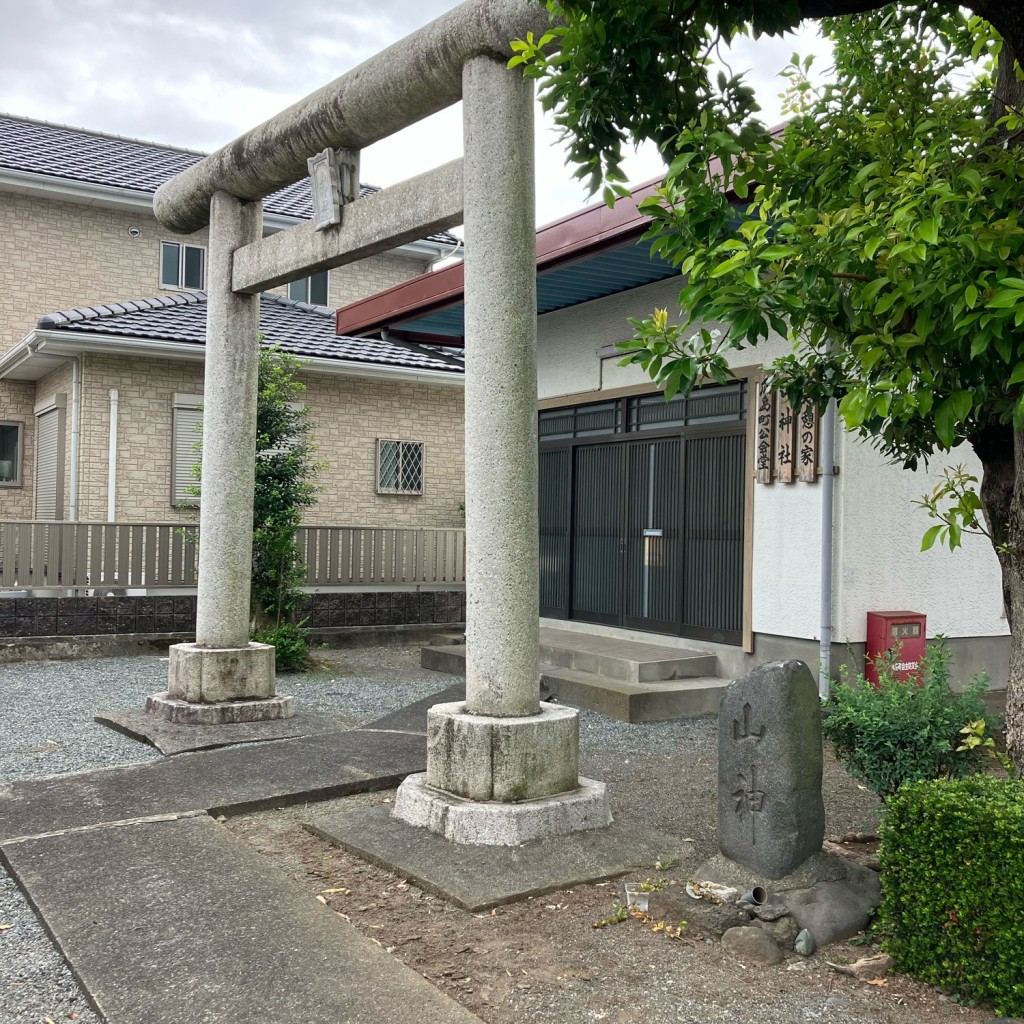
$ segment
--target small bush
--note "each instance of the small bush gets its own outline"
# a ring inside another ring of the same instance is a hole
[[[905,786],[890,802],[881,845],[883,899],[880,914],[886,945],[899,969],[926,982],[948,988],[962,1001],[991,1003],[1000,1014],[1024,1015],[1024,781],[979,776],[953,781],[935,781]]]
[[[297,624],[285,622],[277,626],[254,630],[252,638],[256,642],[275,646],[275,667],[280,670],[303,670],[308,666],[310,658],[308,639],[309,632],[302,623]]]
[[[974,676],[964,693],[956,694],[950,689],[950,652],[941,640],[928,645],[921,666],[921,686],[896,680],[892,666],[899,655],[897,649],[882,657],[877,663],[879,682],[877,689],[861,675],[854,686],[844,674],[831,696],[823,731],[846,769],[886,801],[905,783],[944,777],[961,777],[979,769],[984,762],[983,753],[976,749],[956,750],[964,741],[960,731],[973,722],[984,719],[990,732],[996,724],[980,697],[987,689],[987,676]]]

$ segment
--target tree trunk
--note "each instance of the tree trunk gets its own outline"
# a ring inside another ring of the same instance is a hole
[[[1008,425],[991,424],[972,435],[971,442],[984,468],[980,492],[986,523],[996,545],[1001,570],[1004,605],[1010,632],[1009,677],[1006,698],[1007,746],[1018,772],[1024,775],[1024,433],[1014,433]],[[1009,551],[999,552],[998,545],[1007,544]]]
[[[1006,723],[1008,751],[1019,775],[1024,776],[1024,432],[1014,434],[1014,481],[1009,523],[1009,572],[1004,571],[1004,580],[1009,577],[1010,606],[1008,611],[1011,633],[1008,687],[1006,697]]]

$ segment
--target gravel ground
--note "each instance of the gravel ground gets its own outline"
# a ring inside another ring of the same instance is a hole
[[[96,713],[142,707],[148,694],[166,689],[167,658],[147,656],[0,666],[0,696],[5,710],[0,719],[0,786],[11,781],[152,761],[162,756],[156,750],[92,721]],[[336,715],[355,725],[371,721],[453,683],[455,679],[418,668],[418,647],[385,647],[321,652],[314,672],[279,675],[279,692],[293,694],[303,709]],[[76,1020],[81,1024],[99,1024],[65,964],[10,877],[0,867],[0,1024],[41,1024],[48,1017],[55,1021]]]
[[[299,825],[309,811],[293,808],[232,818],[227,824],[316,894],[332,886],[328,905],[490,1024],[677,1021],[692,1024],[746,1020],[767,1024],[813,1021],[837,1024],[907,1024],[988,1021],[992,1015],[956,1006],[933,990],[894,976],[885,988],[872,988],[832,973],[821,954],[807,962],[793,956],[779,968],[746,967],[725,957],[719,944],[695,934],[670,943],[635,921],[595,931],[590,924],[610,911],[619,883],[586,886],[478,915],[464,913],[306,833]],[[0,782],[153,760],[159,754],[91,721],[96,712],[140,706],[146,694],[164,687],[166,659],[140,657],[0,667],[0,690],[7,712],[0,722]],[[607,782],[614,807],[641,800],[645,818],[665,830],[693,840],[692,864],[715,851],[716,729],[712,720],[631,726],[586,711],[581,714],[581,773]],[[451,684],[453,678],[419,669],[417,647],[392,646],[325,652],[315,672],[279,679],[280,692],[294,694],[302,707],[339,716],[351,724],[367,722]],[[13,882],[0,870],[0,1024],[69,1020],[100,1024]],[[826,834],[876,828],[878,801],[826,757]],[[828,959],[856,959],[861,949],[837,945],[828,949]],[[377,792],[348,799],[375,802],[390,798]]]

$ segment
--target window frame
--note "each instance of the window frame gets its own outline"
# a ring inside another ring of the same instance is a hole
[[[186,494],[178,495],[177,484],[179,475],[178,456],[178,438],[180,413],[200,413],[198,422],[202,423],[202,414],[203,396],[178,393],[172,395],[172,421],[170,463],[170,503],[173,508],[190,507],[199,507],[201,495]],[[197,439],[202,435],[196,430],[193,439]],[[196,421],[191,417],[193,428]],[[188,466],[189,472],[194,463]],[[194,482],[198,487],[198,482]]]
[[[315,305],[329,306],[330,282],[330,270],[324,270],[290,282],[287,284],[288,296],[289,300]],[[313,277],[322,274],[325,276],[325,303],[314,303],[310,298]],[[299,285],[305,285],[305,298],[293,296],[292,291],[293,287]]]
[[[159,288],[166,290],[188,291],[205,289],[207,273],[207,247],[199,244],[164,239],[160,241],[158,272]],[[193,286],[184,285],[186,250],[193,249],[200,251],[202,256],[201,282],[197,289]],[[178,250],[177,272],[176,283],[170,283],[164,280],[164,246],[175,246]]]
[[[17,431],[15,453],[14,480],[0,480],[0,487],[9,488],[19,488],[23,486],[23,466],[24,460],[25,426],[24,421],[3,419],[0,423],[0,427],[14,427]]]
[[[376,449],[376,471],[375,475],[376,493],[380,495],[389,495],[422,496],[425,492],[425,483],[426,447],[425,442],[406,439],[390,438],[377,438]],[[409,446],[418,446],[420,460],[419,489],[395,488],[381,487],[381,457],[382,447],[387,444],[398,444],[398,467],[397,480],[400,486],[402,477],[402,459],[405,448]]]

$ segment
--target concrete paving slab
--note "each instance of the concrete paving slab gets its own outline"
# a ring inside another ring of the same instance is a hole
[[[404,707],[362,727],[362,730],[411,732],[426,736],[427,712],[433,705],[465,700],[465,683],[452,686]]]
[[[353,808],[343,808],[309,816],[304,828],[366,860],[391,870],[423,889],[470,911],[478,911],[537,895],[616,877],[640,867],[652,870],[657,858],[676,857],[684,864],[692,861],[691,845],[679,837],[641,826],[628,811],[607,827],[534,842],[515,847],[474,846],[455,844],[424,828],[414,827],[392,816],[392,804]]]
[[[235,813],[393,787],[410,774],[426,770],[426,744],[419,734],[352,730],[340,733],[199,751],[147,764],[0,785],[0,840],[101,823],[206,809],[214,813]]]
[[[308,1024],[325,1020],[339,1024],[473,1024],[480,1020],[372,942],[272,866],[249,845],[206,816],[180,820],[126,825],[24,841],[0,846],[0,859],[15,877],[106,1024],[206,1024]]]
[[[96,722],[155,748],[164,754],[169,755],[246,743],[328,734],[349,730],[355,724],[353,720],[324,714],[307,713],[295,715],[291,718],[259,722],[218,725],[192,725],[172,723],[155,714],[139,709],[126,711],[115,711],[94,716]]]

